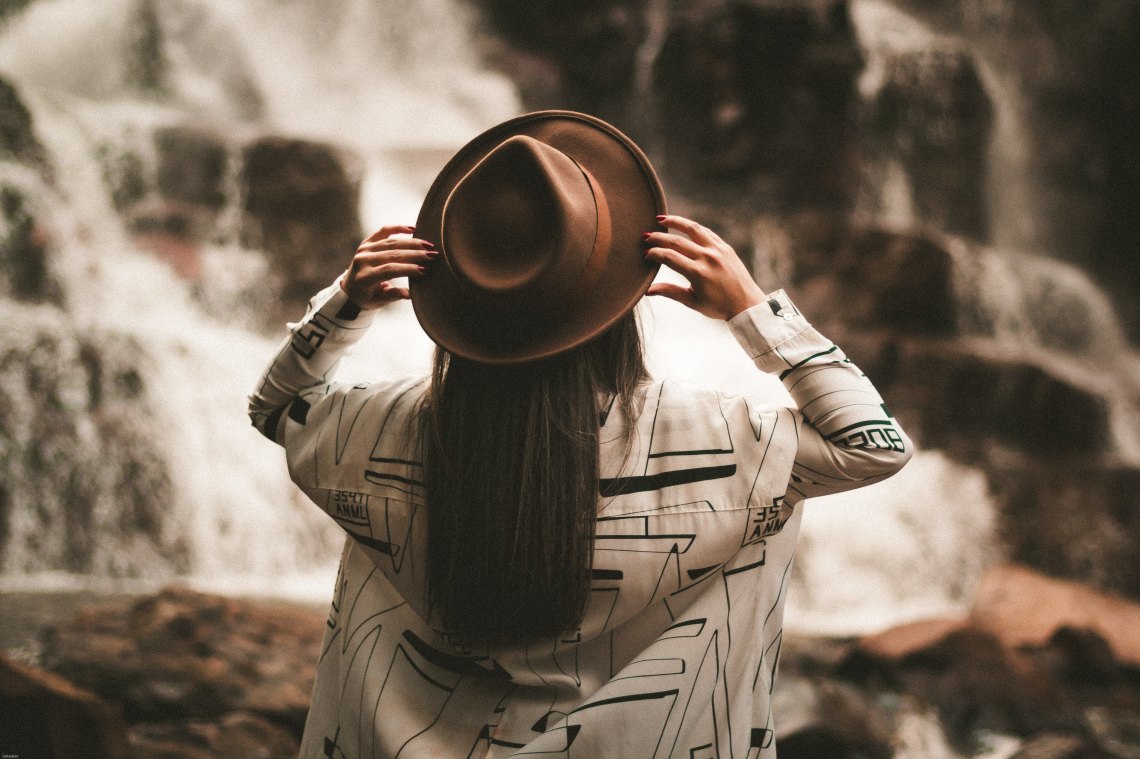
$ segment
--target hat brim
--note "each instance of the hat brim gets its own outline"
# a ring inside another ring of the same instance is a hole
[[[508,137],[526,135],[557,148],[584,167],[602,187],[611,213],[611,247],[596,284],[566,306],[564,314],[529,317],[500,313],[493,304],[476,297],[457,280],[443,260],[431,266],[423,276],[412,278],[409,287],[414,311],[423,329],[434,342],[456,355],[486,363],[520,363],[550,357],[581,344],[603,332],[633,308],[655,278],[660,266],[645,260],[642,233],[656,226],[655,216],[667,213],[663,188],[647,157],[631,140],[614,127],[594,117],[570,111],[542,111],[513,118],[482,133],[459,150],[442,169],[426,195],[417,220],[415,236],[434,243],[447,257],[442,238],[443,208],[453,188],[485,156]]]

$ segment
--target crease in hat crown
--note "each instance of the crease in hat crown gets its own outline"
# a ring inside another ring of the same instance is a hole
[[[603,267],[609,247],[610,218],[603,191],[585,168],[562,151],[525,135],[515,135],[505,140],[476,164],[455,186],[444,204],[441,241],[443,258],[457,280],[469,289],[482,290],[504,309],[525,308],[546,310],[563,305],[594,280]]]

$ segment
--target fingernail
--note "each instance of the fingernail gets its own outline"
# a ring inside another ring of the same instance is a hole
[[[645,231],[642,235],[642,239],[644,240],[648,240],[650,236],[651,233]]]
[[[422,243],[422,246],[427,249],[434,249],[435,247],[436,246],[432,243],[426,241]]]
[[[430,259],[434,259],[439,256],[439,252],[435,250],[429,250],[426,254]]]
[[[665,215],[657,215],[656,218],[656,220],[660,222],[666,218]]]

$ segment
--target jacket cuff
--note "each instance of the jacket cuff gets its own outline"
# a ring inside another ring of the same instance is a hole
[[[782,289],[770,293],[766,301],[745,310],[728,321],[729,330],[759,369],[771,373],[787,370],[787,361],[775,350],[779,346],[812,328]]]
[[[364,309],[352,302],[340,284],[341,281],[339,277],[335,282],[316,294],[310,302],[310,313],[317,313],[338,327],[349,329],[356,329],[369,327],[375,314],[378,309]]]

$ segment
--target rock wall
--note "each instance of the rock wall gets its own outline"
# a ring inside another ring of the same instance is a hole
[[[57,169],[17,88],[0,78],[0,318],[5,324],[0,344],[0,572],[19,573],[61,570],[86,576],[161,577],[190,572],[196,555],[185,517],[173,506],[181,502],[173,473],[178,467],[157,380],[162,341],[144,341],[125,328],[76,317],[81,310],[67,284],[81,277],[61,269],[81,259],[62,247],[87,245],[82,228],[76,236],[68,208],[77,187],[56,185]],[[153,253],[189,284],[189,292],[203,310],[249,328],[274,331],[301,312],[308,297],[342,272],[362,235],[358,215],[359,169],[350,155],[333,145],[268,135],[240,137],[194,124],[158,121],[143,128],[106,132],[92,144],[111,211],[120,213],[125,234],[139,249]],[[97,281],[102,261],[86,260],[83,264]],[[220,274],[209,270],[221,258]]]
[[[576,107],[606,116],[645,145],[669,190],[671,209],[704,219],[743,253],[762,286],[787,286],[810,317],[870,374],[918,442],[985,470],[1001,509],[999,522],[1008,554],[1042,569],[1140,597],[1140,534],[1129,514],[1135,510],[1136,443],[1119,431],[1140,414],[1134,347],[1104,339],[1136,326],[1140,293],[1132,258],[1140,228],[1134,205],[1140,174],[1135,141],[1119,133],[1137,122],[1130,76],[1140,60],[1136,4],[1107,0],[1091,3],[953,0],[890,3],[877,0],[720,0],[562,5],[470,0],[485,12],[490,62],[515,77],[528,107]],[[1114,296],[1120,320],[1102,313],[1095,287],[1080,284],[1082,265]],[[900,43],[893,25],[901,20],[913,34]],[[1030,188],[1014,209],[997,202]]]

